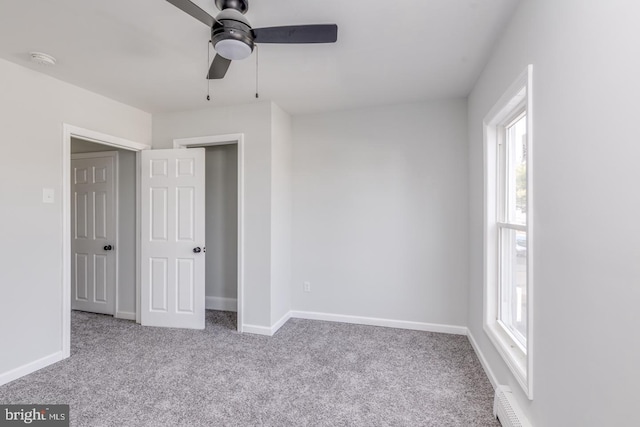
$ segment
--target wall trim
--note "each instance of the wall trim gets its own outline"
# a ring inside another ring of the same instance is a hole
[[[409,321],[377,318],[316,312],[296,311],[291,311],[291,317],[312,320],[317,320],[364,325],[386,327],[401,329],[413,330],[461,335],[467,335],[467,328],[464,326],[428,323]]]
[[[64,359],[65,358],[64,351],[59,351],[21,366],[1,374],[0,375],[0,386],[1,386],[29,374],[48,366]]]
[[[261,326],[253,325],[243,325],[243,333],[249,333],[272,337],[292,316],[292,312],[290,311],[285,313],[282,318],[277,321],[270,327]]]
[[[490,382],[495,390],[499,384],[496,377],[491,368],[487,360],[482,352],[473,335],[469,329],[467,332],[467,336],[471,345],[477,356]]]
[[[186,148],[190,146],[205,146],[222,145],[235,144],[244,140],[244,133],[237,133],[235,134],[231,134],[213,135],[197,137],[183,138],[178,138],[173,140],[173,148]]]
[[[266,336],[272,336],[273,334],[270,327],[260,326],[247,324],[243,324],[245,325],[242,325],[243,333],[247,333]]]
[[[292,313],[293,312],[289,311],[286,313],[277,321],[271,326],[271,335],[274,335],[288,320],[292,317]]]
[[[141,324],[141,283],[142,273],[140,267],[141,263],[142,223],[141,211],[142,207],[142,197],[139,196],[142,188],[141,184],[142,180],[141,170],[142,168],[142,155],[140,151],[135,153],[136,158],[135,171],[135,183],[136,187],[135,207],[136,211],[135,220],[135,278],[135,320],[137,324]]]
[[[133,151],[139,151],[148,149],[152,149],[150,145],[114,136],[91,130],[78,127],[66,123],[63,124],[64,132],[83,140],[100,144]]]
[[[212,296],[205,296],[205,308],[208,310],[213,310],[226,311],[237,312],[237,299],[235,298],[216,297]]]
[[[119,319],[136,321],[136,313],[133,312],[117,311],[114,317]]]
[[[243,332],[269,336],[273,336],[289,319],[294,318],[363,325],[395,328],[400,329],[412,330],[460,335],[468,335],[468,329],[464,326],[428,323],[367,317],[316,312],[312,312],[292,310],[287,313],[270,327],[253,325],[243,325]]]

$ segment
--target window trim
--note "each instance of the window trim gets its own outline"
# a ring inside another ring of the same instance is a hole
[[[483,122],[484,140],[484,276],[483,329],[530,400],[533,400],[533,351],[534,347],[533,318],[534,287],[533,274],[533,205],[534,201],[533,184],[533,147],[531,143],[533,137],[532,78],[533,66],[529,64],[488,113]],[[527,117],[527,224],[523,227],[527,234],[527,344],[525,350],[519,341],[512,336],[500,322],[498,316],[498,297],[499,251],[498,228],[505,225],[513,229],[513,224],[504,223],[498,216],[498,193],[502,191],[498,173],[498,145],[504,136],[500,130],[525,110]]]

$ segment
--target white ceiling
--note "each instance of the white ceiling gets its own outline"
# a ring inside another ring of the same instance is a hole
[[[394,1],[368,0],[251,0],[247,16],[253,27],[319,23],[338,23],[338,43],[323,45],[262,45],[259,49],[259,99],[273,101],[292,114],[297,114],[412,101],[467,96],[484,64],[491,47],[519,0],[416,0]],[[207,103],[207,43],[210,29],[164,0],[0,0],[0,57],[152,113],[185,110],[254,102],[256,75],[255,55],[243,61],[234,61],[225,79],[210,81],[211,101]],[[31,50],[44,52],[58,58],[56,67],[44,67],[28,61]],[[197,4],[214,16],[218,12],[212,0],[194,0]]]

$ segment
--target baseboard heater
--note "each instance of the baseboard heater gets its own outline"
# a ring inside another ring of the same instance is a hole
[[[506,386],[501,385],[496,388],[494,402],[494,407],[493,411],[494,415],[499,421],[502,427],[531,427],[531,425],[522,412],[516,401],[510,388]]]

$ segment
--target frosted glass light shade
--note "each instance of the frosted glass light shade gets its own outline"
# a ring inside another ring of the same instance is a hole
[[[220,40],[215,46],[215,49],[218,54],[227,59],[232,60],[241,60],[246,58],[250,56],[253,50],[248,45],[241,41],[233,39]]]

